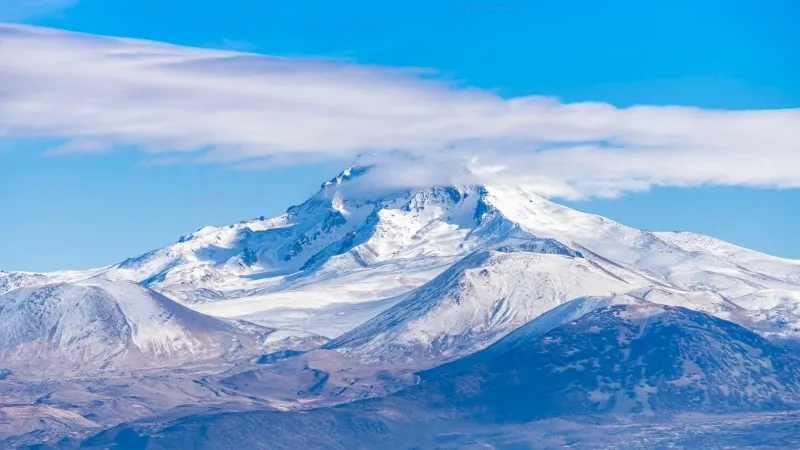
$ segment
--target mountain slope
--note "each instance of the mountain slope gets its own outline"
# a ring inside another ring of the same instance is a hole
[[[0,296],[0,360],[15,371],[77,373],[99,369],[154,367],[257,352],[272,330],[244,322],[226,321],[201,314],[172,301],[160,294],[132,283],[94,280],[75,284],[63,283],[17,289]]]
[[[797,415],[760,414],[800,407],[800,359],[739,326],[702,313],[674,307],[636,304],[606,306],[541,335],[535,334],[500,346],[505,349],[480,363],[467,365],[455,372],[441,374],[390,396],[301,412],[254,411],[238,412],[215,412],[123,424],[82,441],[81,448],[107,448],[117,446],[164,448],[187,446],[221,449],[244,444],[253,448],[428,448],[607,447],[667,447],[679,440],[688,448],[714,447],[724,442],[733,448],[745,442],[758,446],[775,444],[781,435],[788,438],[784,442],[796,442]],[[750,417],[760,422],[762,416],[769,423],[783,422],[774,429],[745,425]],[[703,421],[717,422],[712,430]],[[680,415],[699,412],[703,415]]]
[[[244,318],[272,327],[285,327],[333,338],[350,330],[364,320],[351,318],[352,305],[375,303],[369,314],[376,314],[403,299],[473,252],[506,249],[543,253],[556,251],[582,260],[630,285],[626,292],[638,289],[665,296],[663,303],[704,297],[710,312],[724,317],[731,305],[730,300],[768,291],[800,292],[800,261],[772,257],[693,233],[653,232],[634,229],[596,215],[581,213],[514,186],[438,186],[392,191],[376,190],[358,183],[370,168],[352,167],[324,184],[313,197],[276,218],[260,218],[224,227],[206,227],[169,245],[108,267],[90,271],[0,276],[0,291],[31,284],[92,278],[135,281],[203,312],[219,316]],[[324,310],[325,324],[307,320]],[[778,327],[776,334],[790,332],[788,327]]]
[[[149,285],[168,287],[173,277],[178,282],[204,288],[216,288],[222,292],[240,283],[243,289],[286,289],[296,285],[327,279],[326,273],[338,276],[368,271],[384,279],[381,269],[387,265],[407,273],[418,271],[420,267],[445,266],[477,249],[488,249],[508,242],[551,239],[559,245],[569,247],[628,280],[651,284],[659,283],[688,290],[711,290],[729,297],[742,296],[759,289],[796,289],[800,283],[800,262],[773,257],[737,247],[709,237],[690,233],[655,233],[634,229],[598,216],[578,212],[513,186],[445,186],[371,195],[351,194],[347,188],[352,176],[341,175],[327,184],[312,199],[276,218],[245,222],[223,228],[207,228],[183,238],[178,244],[126,262],[106,271],[104,276],[142,281]]]
[[[475,352],[459,359],[425,370],[419,373],[423,380],[432,379],[489,361],[517,347],[522,346],[537,339],[552,330],[570,322],[577,320],[594,311],[614,305],[650,305],[647,301],[628,295],[620,295],[579,297],[551,309],[516,329],[483,350]]]
[[[2,294],[17,289],[25,287],[42,285],[50,283],[51,281],[48,277],[42,274],[18,272],[4,272],[0,271],[0,294]]]
[[[786,350],[737,325],[702,313],[674,307],[653,305],[617,305],[599,309],[532,339],[517,339],[510,345],[496,344],[506,350],[495,353],[481,363],[436,377],[399,395],[402,399],[425,403],[429,407],[464,410],[491,420],[524,421],[577,414],[612,413],[719,412],[776,410],[800,407],[800,359]]]
[[[456,263],[441,275],[408,295],[404,300],[352,331],[328,343],[325,348],[340,350],[366,360],[403,361],[451,359],[471,353],[486,346],[530,320],[571,299],[587,295],[604,295],[629,289],[629,284],[585,260],[565,246],[540,245],[542,253],[506,248],[501,251],[478,251]]]
[[[102,271],[101,277],[136,281],[188,302],[248,296],[254,294],[295,289],[299,286],[322,282],[370,269],[385,282],[392,276],[384,276],[386,263],[410,275],[446,265],[478,246],[468,243],[470,232],[480,221],[474,216],[479,198],[475,187],[439,187],[422,190],[397,192],[374,198],[358,195],[348,198],[343,184],[355,173],[349,170],[323,186],[316,195],[301,205],[289,208],[285,214],[271,219],[261,218],[225,227],[206,227],[182,238],[175,244],[125,261]],[[393,287],[402,291],[419,284],[390,283],[380,293],[390,292]],[[373,300],[381,297],[373,293]]]
[[[675,232],[652,232],[631,228],[599,216],[582,213],[552,202],[518,188],[509,188],[491,190],[489,201],[509,220],[519,224],[521,228],[538,236],[553,238],[582,252],[584,256],[601,264],[624,268],[648,278],[651,284],[659,284],[690,291],[710,290],[729,298],[747,294],[756,290],[770,288],[796,290],[800,284],[800,261],[778,258],[752,251],[699,234]]]

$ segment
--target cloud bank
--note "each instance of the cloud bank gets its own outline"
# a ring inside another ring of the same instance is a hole
[[[383,182],[401,184],[440,182],[470,178],[489,183],[504,182],[524,184],[546,195],[573,198],[608,196],[660,186],[733,185],[786,188],[800,187],[800,109],[729,111],[670,106],[637,106],[621,109],[605,103],[563,103],[553,98],[537,96],[502,98],[488,91],[447,83],[427,69],[381,67],[315,59],[273,57],[229,51],[191,48],[154,42],[80,34],[28,26],[0,24],[0,138],[59,138],[65,143],[48,150],[49,155],[107,151],[120,147],[135,147],[144,151],[147,164],[210,163],[249,168],[349,159],[363,153],[384,163]]]

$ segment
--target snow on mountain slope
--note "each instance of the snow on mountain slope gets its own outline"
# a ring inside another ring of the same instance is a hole
[[[523,346],[552,330],[567,323],[577,320],[594,311],[607,307],[617,305],[649,305],[649,302],[627,294],[620,295],[580,297],[562,304],[544,313],[516,329],[483,350],[468,355],[464,357],[423,371],[419,374],[425,380],[434,378],[482,363],[486,362],[519,346]]]
[[[743,445],[796,448],[797,414],[786,411],[790,418],[768,433],[764,427],[739,428],[735,421],[774,411],[762,420],[775,423],[785,410],[800,408],[800,358],[739,326],[699,312],[674,307],[632,304],[604,307],[540,335],[536,334],[514,343],[484,362],[468,365],[455,372],[444,373],[390,395],[305,411],[218,411],[136,421],[105,430],[79,443],[81,448],[169,448],[182,447],[225,449],[246,443],[248,448],[549,448],[670,448],[679,436],[686,448],[737,448]],[[653,431],[630,438],[632,425],[645,426]],[[710,432],[702,422],[716,416],[717,426]],[[780,436],[789,436],[784,445],[774,445]],[[509,427],[515,427],[518,433],[508,436]],[[683,432],[672,427],[683,422]],[[626,435],[612,442],[608,437]],[[706,440],[695,437],[708,432]]]
[[[495,346],[505,350],[486,349],[493,354],[480,363],[434,377],[397,395],[419,403],[419,409],[432,407],[468,411],[487,420],[524,421],[577,414],[611,413],[720,412],[777,410],[800,407],[800,360],[790,352],[735,324],[699,312],[666,306],[633,304],[604,307],[554,329],[541,336],[534,334],[528,339],[510,336],[515,341],[507,345],[501,341]]]
[[[42,274],[19,272],[0,272],[0,295],[19,288],[46,284],[50,282],[50,278]]]
[[[732,299],[731,302],[745,309],[756,311],[769,310],[777,308],[781,308],[790,310],[794,313],[800,313],[800,291],[774,290],[761,290],[739,297]]]
[[[800,273],[798,269],[799,261],[775,257],[731,244],[712,237],[690,232],[655,232],[656,236],[675,245],[688,252],[708,253],[727,260],[733,261],[744,270],[750,270],[793,283],[800,283]]]
[[[187,302],[243,297],[296,289],[313,284],[319,286],[332,280],[338,285],[346,285],[351,277],[357,280],[365,269],[373,270],[381,280],[379,292],[370,288],[372,300],[419,286],[419,280],[409,285],[395,280],[399,269],[408,277],[435,269],[439,271],[478,245],[465,242],[469,233],[478,223],[475,213],[478,197],[473,188],[434,187],[429,189],[399,192],[384,197],[370,198],[359,195],[346,199],[340,185],[353,176],[354,169],[326,183],[316,195],[301,205],[289,208],[285,214],[271,219],[262,218],[224,227],[207,227],[182,238],[175,244],[125,261],[104,271],[99,276],[110,279],[133,280]],[[392,274],[388,274],[387,264],[392,266]]]
[[[208,227],[168,247],[125,262],[105,272],[104,277],[134,280],[170,293],[177,299],[231,298],[331,284],[344,288],[352,281],[374,280],[371,301],[419,286],[396,281],[397,274],[429,273],[428,280],[474,250],[492,248],[506,242],[551,239],[559,245],[567,246],[632,283],[666,286],[691,290],[710,290],[731,298],[763,289],[797,289],[800,284],[800,262],[772,257],[693,233],[655,233],[634,229],[595,215],[585,214],[557,204],[513,186],[443,186],[367,196],[361,192],[350,194],[347,183],[365,169],[350,169],[326,184],[314,197],[277,218],[251,221],[220,228]]]
[[[709,291],[685,291],[656,287],[649,287],[631,290],[625,296],[656,304],[681,307],[710,314],[745,327],[763,336],[795,341],[800,340],[800,291],[762,290],[730,300],[716,293]]]
[[[178,304],[153,291],[132,283],[92,280],[74,284],[63,283],[17,289],[0,296],[0,359],[4,367],[34,373],[82,373],[87,370],[125,368],[129,369],[177,364],[229,355],[257,353],[271,330],[244,322],[226,321],[201,314]]]
[[[630,284],[629,289],[651,290],[664,297],[659,303],[679,302],[693,296],[708,303],[706,311],[723,314],[731,305],[726,301],[763,291],[800,292],[800,261],[776,258],[693,233],[652,232],[635,229],[595,215],[581,213],[514,186],[445,186],[378,192],[357,184],[360,176],[370,168],[352,167],[324,184],[315,196],[275,218],[260,218],[224,227],[205,227],[168,246],[108,267],[91,271],[53,273],[36,282],[29,273],[25,282],[11,279],[22,275],[0,276],[0,292],[27,284],[93,278],[135,281],[205,313],[226,317],[242,317],[265,324],[333,337],[350,330],[371,315],[378,314],[475,251],[513,248],[535,252],[565,251]]]
[[[741,307],[736,300],[730,301],[719,295],[709,291],[693,292],[662,288],[638,288],[623,294],[581,297],[570,301],[552,309],[508,334],[485,350],[423,372],[423,376],[430,377],[460,369],[473,364],[487,361],[497,355],[508,351],[515,346],[522,345],[560,326],[579,319],[587,314],[606,307],[617,305],[650,305],[675,306],[706,313],[743,326],[765,337],[775,336],[785,338],[790,338],[799,333],[789,327],[800,322],[800,318],[792,312],[772,310],[777,304],[758,302],[758,306],[768,306],[765,310],[754,311]],[[775,296],[780,296],[779,292],[769,291]]]
[[[743,295],[762,289],[781,289],[796,290],[800,288],[800,261],[779,258],[740,248],[713,238],[692,233],[651,232],[628,227],[599,216],[581,213],[515,187],[491,189],[487,201],[496,207],[504,217],[520,225],[523,229],[541,237],[550,237],[568,245],[574,244],[584,257],[595,260],[600,264],[618,266],[647,277],[651,282],[688,290],[710,290],[730,298]]]
[[[396,305],[352,331],[328,343],[325,348],[339,350],[367,361],[376,360],[403,362],[437,361],[459,357],[483,348],[528,321],[569,300],[586,295],[602,295],[629,290],[631,285],[578,256],[565,247],[551,247],[552,253],[538,253],[508,249],[504,251],[478,251],[464,258],[439,276],[411,293]]]
[[[730,321],[732,313],[744,311],[743,309],[723,296],[712,291],[693,291],[657,286],[634,289],[626,293],[629,296],[651,303],[670,306],[678,306],[714,315]]]
[[[731,300],[731,302],[741,307],[742,311],[732,316],[731,320],[757,331],[762,335],[788,341],[792,345],[800,345],[800,291],[776,290],[760,290]]]
[[[100,269],[80,270],[67,270],[45,273],[21,272],[8,272],[0,271],[0,295],[19,288],[26,287],[41,286],[47,284],[85,280],[96,276],[104,272],[108,268],[98,268]]]

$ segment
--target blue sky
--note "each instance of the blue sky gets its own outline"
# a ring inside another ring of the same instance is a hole
[[[348,66],[435,68],[437,77],[508,99],[534,95],[555,96],[565,103],[602,102],[620,108],[636,105],[679,105],[718,110],[756,110],[800,107],[800,33],[793,27],[800,15],[800,5],[791,1],[753,1],[595,2],[481,1],[393,2],[378,6],[367,1],[296,1],[292,2],[109,0],[52,1],[36,3],[12,0],[0,8],[0,20],[95,34],[131,37],[183,45],[253,52],[296,59],[327,58]],[[158,156],[114,141],[114,151],[44,156],[70,138],[68,131],[56,136],[33,132],[0,140],[0,182],[5,193],[0,203],[5,218],[0,226],[0,270],[46,270],[90,267],[113,263],[167,243],[206,224],[224,224],[262,215],[274,215],[311,194],[324,180],[349,160],[349,148],[329,157],[301,157],[261,170],[237,170],[228,164],[149,164]],[[800,221],[800,191],[793,186],[794,173],[756,180],[736,175],[686,178],[673,174],[648,185],[650,190],[622,187],[617,198],[573,200],[567,203],[640,228],[698,231],[779,256],[800,258],[800,243],[793,224]],[[722,166],[740,158],[736,152],[729,158],[723,157],[707,163]],[[788,141],[779,156],[798,148]],[[780,165],[785,161],[776,156],[764,164]],[[714,130],[725,132],[726,121]]]

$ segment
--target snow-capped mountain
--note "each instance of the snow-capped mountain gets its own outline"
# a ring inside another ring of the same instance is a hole
[[[18,272],[4,272],[0,271],[0,294],[2,294],[23,287],[44,285],[51,282],[49,278],[42,274]]]
[[[4,274],[6,288],[44,282],[90,279],[129,280],[150,288],[206,314],[250,320],[271,327],[340,338],[329,346],[373,356],[391,347],[394,355],[440,353],[453,357],[482,348],[541,313],[575,297],[627,294],[650,302],[683,306],[738,321],[736,311],[767,305],[748,315],[747,322],[761,321],[760,330],[781,336],[797,334],[794,317],[781,321],[794,307],[800,287],[800,261],[776,258],[694,233],[641,231],[595,215],[581,213],[514,186],[439,186],[391,191],[373,191],[358,183],[370,168],[353,166],[328,182],[309,200],[274,218],[260,218],[224,227],[205,227],[168,246],[98,270],[44,274]],[[775,292],[787,293],[781,302],[753,302],[747,298],[772,298]],[[344,334],[369,320],[357,333]]]
[[[439,365],[423,371],[419,373],[423,380],[431,379],[466,368],[487,362],[509,351],[514,348],[536,340],[548,332],[568,323],[579,319],[594,311],[604,308],[617,305],[652,305],[651,303],[624,293],[623,295],[593,296],[582,297],[569,301],[551,309],[525,324],[521,326],[486,348],[450,362]]]
[[[140,417],[139,397],[155,405],[140,425],[166,439],[166,448],[202,435],[192,423],[230,424],[216,443],[227,449],[227,430],[246,419],[240,438],[264,443],[264,431],[324,426],[333,436],[347,422],[378,430],[386,424],[415,432],[427,419],[442,420],[443,430],[479,419],[524,420],[582,413],[670,411],[758,411],[798,406],[798,361],[791,353],[800,340],[800,261],[776,258],[697,234],[637,230],[595,215],[581,213],[514,186],[450,186],[376,191],[363,184],[368,168],[351,168],[328,182],[311,199],[274,218],[260,218],[223,227],[205,227],[165,247],[96,270],[43,273],[0,272],[0,378],[31,415],[48,415],[36,401],[48,389],[60,411],[82,410],[105,428]],[[314,409],[307,413],[255,412],[250,416],[228,411],[253,408]],[[116,382],[102,380],[106,370],[134,388],[122,402]],[[161,434],[159,417],[176,417],[201,413],[171,422],[177,434]],[[56,378],[54,387],[25,384],[39,376]],[[382,397],[338,409],[323,407],[369,397]],[[62,387],[56,375],[68,376],[78,389]],[[205,414],[203,408],[225,408],[219,416]],[[109,419],[99,417],[106,408],[116,413]],[[194,404],[182,413],[171,408]],[[80,420],[69,422],[86,433]]]
[[[91,280],[77,283],[62,283],[16,289],[0,296],[0,359],[3,367],[42,375],[46,373],[80,373],[100,369],[157,367],[212,359],[217,357],[255,354],[262,348],[267,337],[273,330],[241,321],[223,320],[201,314],[177,303],[156,292],[133,283]]]
[[[534,332],[504,339],[485,351],[491,354],[451,372],[428,374],[423,382],[390,395],[305,411],[240,411],[199,414],[122,424],[81,441],[80,448],[132,447],[140,442],[154,448],[191,447],[221,449],[243,444],[250,448],[514,448],[518,447],[633,448],[671,447],[679,436],[688,448],[719,447],[721,435],[730,432],[725,447],[738,448],[742,435],[753,435],[754,448],[777,442],[776,436],[790,436],[787,442],[796,442],[796,412],[771,430],[765,427],[740,428],[736,421],[744,417],[757,418],[768,411],[763,420],[775,423],[783,411],[800,407],[800,358],[737,325],[698,311],[648,304],[636,299],[632,304],[607,305],[541,334]],[[564,318],[585,306],[592,308],[603,301],[588,299],[559,307]],[[641,427],[654,431],[628,439],[610,439],[621,434],[641,432]],[[684,439],[709,432],[708,439]],[[713,427],[702,420],[716,417]]]
[[[478,251],[464,258],[433,280],[414,291],[396,305],[354,330],[327,344],[326,348],[337,349],[356,355],[362,359],[398,362],[425,359],[449,359],[469,354],[486,346],[508,333],[551,309],[572,299],[592,294],[598,295],[625,291],[631,287],[628,283],[586,260],[568,248],[545,241],[543,245],[528,245],[526,251],[515,248],[503,248],[499,251]]]
[[[137,281],[187,301],[242,297],[271,292],[292,290],[308,285],[345,284],[345,278],[359,281],[368,270],[382,282],[372,284],[370,299],[377,299],[394,292],[399,293],[418,286],[470,251],[518,237],[529,238],[512,224],[482,216],[484,190],[478,187],[444,187],[402,192],[379,198],[344,198],[344,191],[336,190],[347,178],[337,177],[335,183],[327,183],[315,197],[276,218],[251,221],[223,228],[206,228],[184,237],[176,244],[129,260],[103,271],[102,277]],[[397,281],[398,272],[406,277]],[[423,282],[416,278],[421,273]]]
[[[510,336],[510,342],[499,341],[480,362],[452,372],[445,371],[400,395],[433,407],[468,411],[489,420],[526,421],[551,417],[612,412],[618,414],[663,412],[732,412],[788,409],[800,406],[800,359],[791,352],[735,324],[696,311],[660,305],[630,304],[603,307],[539,336],[534,333],[525,338]]]

